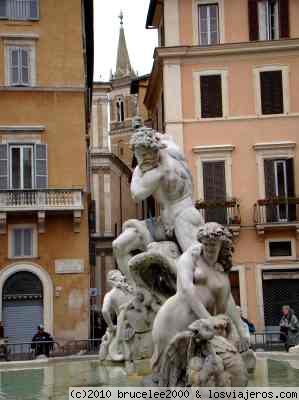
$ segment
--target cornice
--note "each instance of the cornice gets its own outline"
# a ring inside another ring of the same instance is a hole
[[[184,46],[164,47],[156,48],[154,56],[156,58],[173,58],[207,56],[227,55],[252,54],[271,52],[295,50],[299,50],[299,38],[294,39],[288,39],[273,41],[242,42],[240,43],[229,43],[207,46]]]
[[[257,143],[253,145],[254,150],[271,150],[276,149],[274,150],[281,149],[294,149],[296,146],[296,142],[292,142],[284,141],[286,142],[281,141],[283,142],[277,142],[261,143]]]
[[[235,146],[228,144],[226,145],[218,145],[200,146],[194,146],[191,150],[195,153],[203,154],[204,153],[227,152],[232,152],[235,148]]]
[[[24,126],[18,125],[19,126],[9,125],[0,125],[0,132],[11,133],[18,133],[31,132],[29,133],[37,132],[41,132],[45,131],[46,127],[43,125],[34,125],[30,126],[28,125]]]
[[[0,91],[15,92],[85,92],[86,90],[84,86],[62,86],[64,85],[58,86],[9,86],[5,86],[1,85],[0,87]]]
[[[13,33],[9,32],[5,33],[6,32],[1,32],[0,34],[0,38],[9,39],[22,39],[35,40],[39,39],[39,35],[35,33]]]

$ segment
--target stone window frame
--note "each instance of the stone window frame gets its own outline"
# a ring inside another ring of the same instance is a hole
[[[196,154],[196,160],[197,182],[197,190],[198,200],[204,199],[203,174],[203,162],[212,161],[224,161],[225,165],[225,175],[226,191],[227,197],[233,197],[232,172],[232,153],[235,147],[231,145],[216,145],[214,146],[197,146],[193,147],[192,151]]]
[[[33,259],[38,257],[38,236],[37,225],[35,224],[9,224],[8,227],[8,258],[11,259]],[[32,255],[30,256],[15,256],[13,253],[13,231],[16,229],[32,229]]]
[[[36,86],[36,44],[34,40],[16,39],[11,39],[4,40],[4,49],[5,71],[5,77],[4,82],[5,86],[14,87],[18,87],[10,83],[10,66],[9,53],[9,49],[15,47],[24,48],[28,49],[29,55],[29,83],[28,87],[32,87]]]
[[[253,70],[254,81],[255,101],[255,110],[257,115],[261,118],[267,118],[275,116],[279,116],[288,115],[290,112],[290,101],[289,78],[289,65],[282,65],[276,64],[278,65],[267,65],[255,67]],[[281,71],[282,73],[283,102],[283,106],[284,112],[280,114],[263,114],[262,111],[261,92],[261,88],[260,73],[268,71]]]
[[[224,12],[224,5],[223,0],[193,0],[193,4],[192,6],[193,10],[192,15],[193,13],[193,45],[198,46],[200,46],[199,41],[199,21],[198,8],[200,5],[217,4],[218,4],[219,16],[219,44],[221,44],[225,42],[225,35]]]
[[[262,199],[266,197],[265,190],[265,183],[264,160],[267,159],[285,159],[292,158],[295,162],[295,152],[296,142],[289,142],[278,142],[260,143],[256,143],[253,147],[256,153],[257,174],[258,188],[258,196]]]
[[[296,260],[296,242],[294,238],[278,238],[274,237],[276,238],[267,238],[265,241],[265,251],[266,259],[267,261],[284,260]],[[290,256],[271,256],[270,253],[270,242],[291,242],[291,249],[292,255]]]
[[[193,71],[193,85],[195,105],[195,117],[197,120],[206,121],[224,120],[228,118],[229,114],[229,100],[228,77],[228,69],[213,69],[209,70]],[[208,118],[202,118],[201,111],[201,91],[200,76],[208,76],[210,75],[221,75],[221,80],[222,102],[222,117]]]

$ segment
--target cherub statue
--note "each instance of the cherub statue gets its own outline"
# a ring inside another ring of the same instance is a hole
[[[133,290],[126,282],[125,278],[121,272],[117,270],[113,270],[108,273],[107,280],[112,289],[105,295],[102,308],[102,313],[107,325],[107,329],[102,341],[99,353],[101,360],[124,361],[131,361],[135,358],[139,359],[152,356],[153,347],[151,333],[152,325],[157,309],[154,309],[155,302],[150,293],[144,289],[138,288]],[[113,324],[116,318],[117,324]]]
[[[141,201],[153,196],[160,206],[161,217],[157,219],[152,218],[144,221],[130,220],[124,224],[122,233],[113,243],[114,254],[119,268],[127,278],[129,283],[133,281],[128,265],[133,253],[137,250],[145,252],[149,243],[176,239],[182,251],[187,250],[190,245],[196,243],[196,234],[203,221],[199,212],[194,206],[192,198],[192,177],[183,154],[170,136],[161,134],[149,128],[141,127],[132,135],[131,144],[138,163],[134,171],[131,184],[131,193],[134,200]]]
[[[105,335],[103,336],[99,354],[101,360],[109,359],[111,360],[118,361],[125,358],[124,350],[125,350],[120,342],[120,336],[117,331],[117,326],[113,322],[118,319],[122,306],[130,301],[133,297],[133,290],[127,283],[125,278],[121,272],[117,270],[112,270],[108,272],[107,278],[107,282],[111,289],[104,297],[102,308],[102,313],[107,325],[107,329]]]
[[[159,386],[198,386],[202,387],[206,386],[213,387],[223,386],[227,387],[232,386],[242,387],[247,385],[248,378],[246,369],[239,353],[235,347],[227,339],[215,335],[215,321],[211,318],[196,320],[186,330],[175,335],[166,348],[163,357],[159,378]]]

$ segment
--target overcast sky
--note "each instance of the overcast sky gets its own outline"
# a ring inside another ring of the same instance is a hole
[[[157,34],[156,30],[149,30],[145,29],[146,17],[150,0],[94,0],[95,49],[95,65],[94,80],[108,80],[110,75],[110,69],[115,72],[117,49],[118,42],[120,21],[118,17],[121,9],[124,15],[124,26],[127,45],[132,66],[135,71],[140,75],[150,73],[153,60],[153,54],[157,41]]]

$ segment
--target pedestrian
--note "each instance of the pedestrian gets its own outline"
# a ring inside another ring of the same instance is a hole
[[[4,326],[2,321],[0,321],[0,361],[4,361],[2,360],[8,361],[8,355],[7,340],[4,335]]]
[[[46,355],[44,356],[49,357],[50,353],[50,350],[52,350],[54,346],[54,341],[52,337],[49,333],[45,331],[43,326],[39,325],[37,328],[37,333],[33,336],[32,340],[31,347],[35,352],[35,357],[37,357],[41,355]]]
[[[241,320],[248,325],[248,327],[250,334],[254,334],[256,331],[255,325],[250,321],[243,316],[242,314],[242,310],[240,310],[241,314]]]
[[[0,321],[0,339],[3,339],[4,337],[4,326],[2,321]]]
[[[242,311],[240,307],[238,306],[236,306],[236,309],[239,315],[241,320],[241,324],[245,333],[246,339],[247,337],[249,344],[250,342],[250,332],[248,324],[243,320],[242,315]]]
[[[280,321],[280,339],[285,345],[286,351],[289,351],[290,347],[296,346],[299,342],[299,323],[298,319],[295,314],[293,309],[288,305],[284,305],[282,308],[282,317]]]

